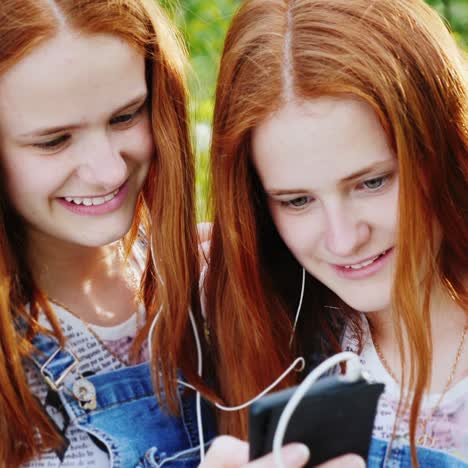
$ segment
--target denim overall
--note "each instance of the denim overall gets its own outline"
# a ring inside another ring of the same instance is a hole
[[[71,353],[60,347],[55,338],[45,335],[37,334],[31,342],[41,352],[35,353],[32,360],[50,387],[57,392],[64,411],[72,423],[100,441],[107,449],[110,459],[110,466],[115,468],[170,467],[188,468],[197,467],[200,462],[199,449],[199,437],[195,405],[195,394],[184,395],[183,386],[179,383],[180,416],[173,416],[162,410],[155,398],[151,380],[150,368],[148,363],[123,368],[85,377],[95,391],[95,398],[90,408],[72,394],[74,379],[66,379],[67,375],[75,369],[78,363],[77,358]],[[214,420],[208,413],[208,408],[202,404],[204,435],[204,441],[209,443],[214,436]]]
[[[394,440],[390,452],[389,442],[384,440],[373,437],[369,449],[367,463],[367,468],[410,468],[413,466],[411,462],[411,451],[408,443]],[[468,462],[454,456],[446,452],[440,450],[419,446],[417,449],[418,460],[421,468],[468,468]],[[334,353],[330,348],[324,337],[316,334],[314,341],[315,351],[309,354],[307,362],[307,372],[315,368]],[[341,342],[343,339],[343,331],[341,334]],[[334,373],[333,368],[329,373]]]
[[[377,438],[373,438],[370,446],[367,463],[368,468],[412,468],[410,448],[407,444],[398,444],[396,440],[392,445],[391,453],[387,454],[388,448],[388,442]],[[421,468],[468,468],[468,462],[465,462],[445,452],[439,450],[422,447],[417,447],[418,460]]]

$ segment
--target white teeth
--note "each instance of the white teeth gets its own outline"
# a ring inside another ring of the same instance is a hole
[[[365,267],[369,265],[375,261],[377,259],[384,254],[386,253],[384,251],[383,253],[376,256],[375,257],[364,262],[352,265],[345,265],[346,270],[347,269],[350,269],[357,270]]]
[[[350,266],[352,270],[353,269],[359,269],[367,266],[374,262],[374,260],[378,257],[376,257],[372,259],[358,264],[352,265]]]
[[[119,191],[117,188],[115,191],[105,196],[101,197],[88,198],[76,197],[65,197],[65,201],[79,205],[92,206],[100,205],[109,201],[113,199]]]

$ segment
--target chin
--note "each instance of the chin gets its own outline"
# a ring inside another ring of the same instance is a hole
[[[104,247],[122,239],[123,235],[121,236],[111,236],[92,239],[78,240],[80,241],[75,242],[75,244],[80,245],[83,247],[87,247],[94,248]]]
[[[112,222],[107,224],[104,229],[95,229],[82,232],[80,236],[70,236],[69,242],[86,247],[102,247],[120,240],[129,232],[133,222],[133,218],[124,223],[120,223],[116,226],[112,226]]]
[[[130,231],[131,224],[124,230],[116,231],[112,233],[105,234],[103,233],[98,236],[89,238],[84,240],[83,245],[91,247],[102,247],[113,243],[120,240]]]
[[[365,313],[376,312],[389,309],[391,305],[390,294],[386,297],[377,297],[367,296],[367,298],[363,295],[359,297],[341,297],[344,302],[357,311]]]

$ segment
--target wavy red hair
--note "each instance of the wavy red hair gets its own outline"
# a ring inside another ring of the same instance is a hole
[[[154,374],[158,388],[165,387],[170,408],[176,408],[176,369],[180,363],[190,377],[193,342],[189,334],[179,343],[171,337],[183,335],[189,306],[198,311],[198,267],[194,193],[194,164],[188,129],[187,96],[184,73],[185,57],[183,46],[162,11],[153,0],[2,0],[0,7],[0,74],[19,61],[38,45],[52,37],[63,27],[87,34],[113,34],[123,39],[146,56],[148,87],[150,94],[152,129],[155,146],[155,156],[137,208],[135,219],[127,240],[127,248],[131,246],[142,223],[146,225],[145,234],[157,264],[156,268],[149,253],[141,287],[147,313],[147,323],[136,340],[136,347],[140,346],[147,335],[152,318],[161,310],[154,336],[155,362],[159,363]],[[29,389],[21,362],[31,351],[28,336],[39,328],[37,322],[38,311],[42,309],[52,325],[54,334],[63,342],[61,330],[43,292],[38,289],[28,265],[23,227],[8,203],[7,194],[0,190],[0,296],[0,379],[2,386],[0,393],[0,430],[2,437],[0,448],[0,466],[17,466],[44,451],[61,445],[60,437]],[[14,326],[19,316],[29,327],[27,337]],[[30,312],[24,305],[30,304]]]
[[[300,287],[299,266],[281,241],[268,214],[261,186],[251,162],[251,131],[292,98],[306,100],[322,96],[354,96],[368,103],[376,113],[399,162],[399,212],[398,255],[393,297],[394,320],[403,360],[403,339],[408,341],[411,366],[404,375],[414,394],[411,406],[410,434],[413,450],[413,462],[417,464],[414,446],[416,421],[423,393],[430,379],[432,351],[429,310],[430,291],[437,281],[451,288],[459,304],[467,310],[467,293],[463,283],[468,263],[468,231],[466,223],[466,187],[468,172],[468,100],[466,63],[449,32],[437,14],[421,0],[245,0],[228,31],[221,63],[215,106],[211,166],[214,223],[206,284],[208,321],[212,330],[218,390],[228,404],[236,405],[251,398],[279,376],[292,359],[288,344]],[[330,322],[331,311],[323,305],[336,305],[340,300],[313,278],[308,277],[306,311],[308,323],[299,338],[299,347],[307,350],[313,335],[332,340],[332,348],[339,349],[339,336]],[[220,414],[221,427],[231,433],[246,436],[245,414]],[[355,324],[356,312],[340,304],[345,319]],[[294,382],[294,376],[283,386]]]

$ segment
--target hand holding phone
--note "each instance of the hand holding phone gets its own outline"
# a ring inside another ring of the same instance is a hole
[[[272,468],[275,467],[272,453],[267,455],[253,461],[249,462],[249,453],[248,444],[245,442],[230,436],[219,436],[214,441],[207,453],[205,458],[199,466],[199,468]],[[301,444],[288,444],[281,449],[283,459],[289,468],[303,468],[307,462],[309,455],[307,448]],[[365,468],[364,460],[356,455],[346,455],[331,460],[320,466],[320,468]]]
[[[366,459],[369,447],[378,400],[384,389],[383,384],[369,382],[362,378],[352,383],[340,376],[322,378],[311,387],[292,415],[285,434],[284,443],[293,442],[301,442],[309,447],[311,454],[307,467],[312,467],[331,459],[349,453],[355,453]],[[250,459],[253,460],[272,451],[272,443],[278,421],[285,406],[296,388],[292,388],[265,396],[251,406],[249,420]]]

